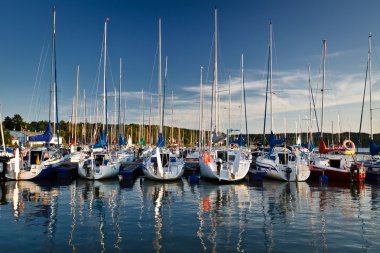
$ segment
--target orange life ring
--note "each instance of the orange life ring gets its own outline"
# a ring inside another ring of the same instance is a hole
[[[343,147],[347,150],[355,150],[355,144],[350,140],[345,140],[343,143]]]

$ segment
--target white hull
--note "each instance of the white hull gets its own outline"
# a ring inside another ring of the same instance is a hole
[[[91,157],[87,159],[79,162],[78,165],[78,175],[84,179],[95,180],[114,178],[118,176],[120,167],[120,162],[116,161],[108,161],[108,160],[102,163],[97,164],[94,157]]]
[[[44,179],[54,177],[55,173],[55,169],[61,167],[63,162],[64,162],[64,158],[59,156],[55,151],[49,151],[44,148],[38,148],[35,150],[33,150],[33,155],[38,156],[38,161],[33,161],[33,165],[30,161],[23,161],[19,154],[17,149],[16,156],[9,161],[7,165],[7,170],[6,177],[11,180],[31,180]],[[42,158],[45,156],[45,159]]]
[[[247,175],[251,163],[251,159],[246,159],[244,153],[239,150],[227,150],[228,158],[220,165],[220,169],[218,173],[217,159],[215,159],[214,154],[212,154],[209,161],[206,161],[204,156],[200,158],[199,162],[200,166],[200,171],[201,177],[207,178],[220,181],[231,182],[241,180]],[[231,156],[235,158],[230,160]]]
[[[275,161],[271,159],[265,157],[259,156],[256,160],[256,169],[259,171],[264,171],[267,173],[264,177],[276,180],[287,181],[305,181],[309,178],[310,174],[310,169],[307,163],[302,161],[296,162],[300,158],[296,158],[296,161],[290,161],[286,164],[279,164]]]
[[[181,178],[184,172],[184,163],[181,159],[177,158],[174,154],[163,151],[164,152],[160,151],[157,147],[155,154],[151,155],[152,156],[146,158],[143,162],[143,171],[145,175],[148,179],[155,180],[167,181],[172,180],[177,180]],[[165,162],[162,156],[166,155],[169,158]],[[163,164],[163,160],[164,162],[166,164]]]

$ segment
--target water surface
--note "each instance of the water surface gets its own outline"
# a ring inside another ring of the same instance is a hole
[[[380,213],[380,187],[376,185],[321,185],[317,183],[289,183],[266,181],[261,184],[251,184],[245,181],[238,184],[220,184],[201,180],[198,184],[192,185],[185,179],[171,183],[165,183],[150,181],[144,178],[138,178],[135,182],[128,184],[119,184],[118,180],[100,181],[87,181],[78,179],[71,182],[7,182],[1,186],[0,225],[0,252],[208,252],[380,252],[380,223],[378,218]]]

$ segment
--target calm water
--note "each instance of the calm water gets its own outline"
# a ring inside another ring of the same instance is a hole
[[[127,187],[121,186],[117,180],[107,181],[91,181],[77,180],[65,184],[56,182],[51,184],[27,182],[7,182],[1,188],[0,223],[0,252],[7,252],[380,252],[380,186],[366,184],[357,186],[343,185],[338,186],[301,183],[265,182],[261,185],[254,185],[244,182],[240,184],[220,185],[204,181],[191,186],[185,178],[178,182],[167,184],[138,179]]]

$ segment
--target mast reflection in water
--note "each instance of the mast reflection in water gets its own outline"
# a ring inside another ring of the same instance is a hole
[[[379,234],[380,187],[376,185],[327,185],[300,183],[265,182],[258,186],[243,182],[239,184],[215,184],[204,180],[192,186],[185,178],[172,183],[151,181],[140,178],[127,187],[122,187],[117,180],[103,181],[92,181],[76,180],[63,184],[59,182],[34,182],[22,181],[1,183],[0,214],[0,252],[124,252],[128,251],[145,252],[334,252],[380,251]]]

